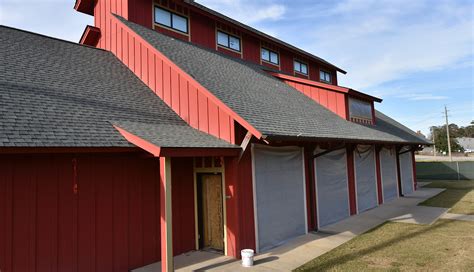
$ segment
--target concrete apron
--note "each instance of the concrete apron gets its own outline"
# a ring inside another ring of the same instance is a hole
[[[399,198],[375,208],[323,228],[317,232],[298,237],[278,247],[255,256],[254,266],[250,268],[243,268],[239,260],[213,253],[198,251],[185,254],[175,257],[175,271],[290,271],[333,249],[359,235],[389,220],[396,222],[423,224],[431,224],[446,213],[448,209],[416,206],[421,202],[442,192],[445,189],[431,188],[421,188],[415,192],[403,198]],[[141,272],[160,271],[160,262],[132,271]]]

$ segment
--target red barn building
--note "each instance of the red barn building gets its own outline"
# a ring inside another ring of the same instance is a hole
[[[87,26],[79,44],[72,43],[7,27],[0,28],[0,271],[127,271],[160,261],[163,271],[173,270],[173,256],[190,251],[210,248],[238,258],[242,248],[252,248],[260,252],[273,248],[293,238],[410,193],[416,189],[414,151],[429,143],[412,131],[374,109],[381,99],[337,85],[337,74],[346,72],[322,59],[189,0],[139,0],[76,0],[75,10],[94,16],[96,26]]]

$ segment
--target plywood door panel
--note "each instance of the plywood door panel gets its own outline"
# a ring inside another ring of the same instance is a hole
[[[208,247],[213,249],[220,250],[224,250],[223,231],[223,218],[222,195],[222,181],[220,175],[204,175],[202,178],[202,190],[203,198],[202,211],[204,247]]]

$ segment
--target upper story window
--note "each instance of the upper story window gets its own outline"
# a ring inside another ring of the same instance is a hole
[[[325,71],[321,70],[320,71],[320,80],[323,82],[330,83],[332,82],[331,75],[331,74]]]
[[[240,52],[241,50],[241,41],[238,37],[219,31],[217,33],[217,41],[218,45]]]
[[[265,48],[261,48],[261,57],[262,61],[268,62],[277,65],[279,65],[279,55],[278,53],[271,50]]]
[[[349,99],[349,110],[350,118],[353,120],[359,120],[361,119],[368,120],[372,121],[373,116],[372,115],[372,104],[369,102],[363,101],[358,99],[350,98]]]
[[[183,33],[188,33],[188,18],[182,16],[164,9],[157,7],[155,7],[155,23],[172,29]]]
[[[308,75],[308,68],[307,64],[304,63],[296,60],[294,62],[294,68],[295,72],[306,75]]]

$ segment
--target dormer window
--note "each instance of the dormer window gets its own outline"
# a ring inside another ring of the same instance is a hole
[[[279,55],[278,53],[271,50],[265,48],[261,48],[261,57],[262,61],[270,63],[275,65],[279,65]]]
[[[353,121],[365,123],[366,120],[368,123],[372,123],[373,119],[372,112],[372,103],[353,98],[349,98],[349,109],[350,119]]]
[[[218,45],[236,51],[240,52],[241,50],[241,42],[240,38],[237,37],[226,33],[221,31],[217,31],[217,41]]]
[[[321,70],[320,71],[320,80],[321,82],[330,83],[332,82],[331,75],[331,74],[325,71]]]
[[[305,75],[308,75],[308,65],[300,61],[296,60],[294,62],[294,70],[297,74],[298,73]]]
[[[187,34],[188,32],[188,18],[182,16],[164,9],[157,7],[155,7],[155,24],[180,32]]]

